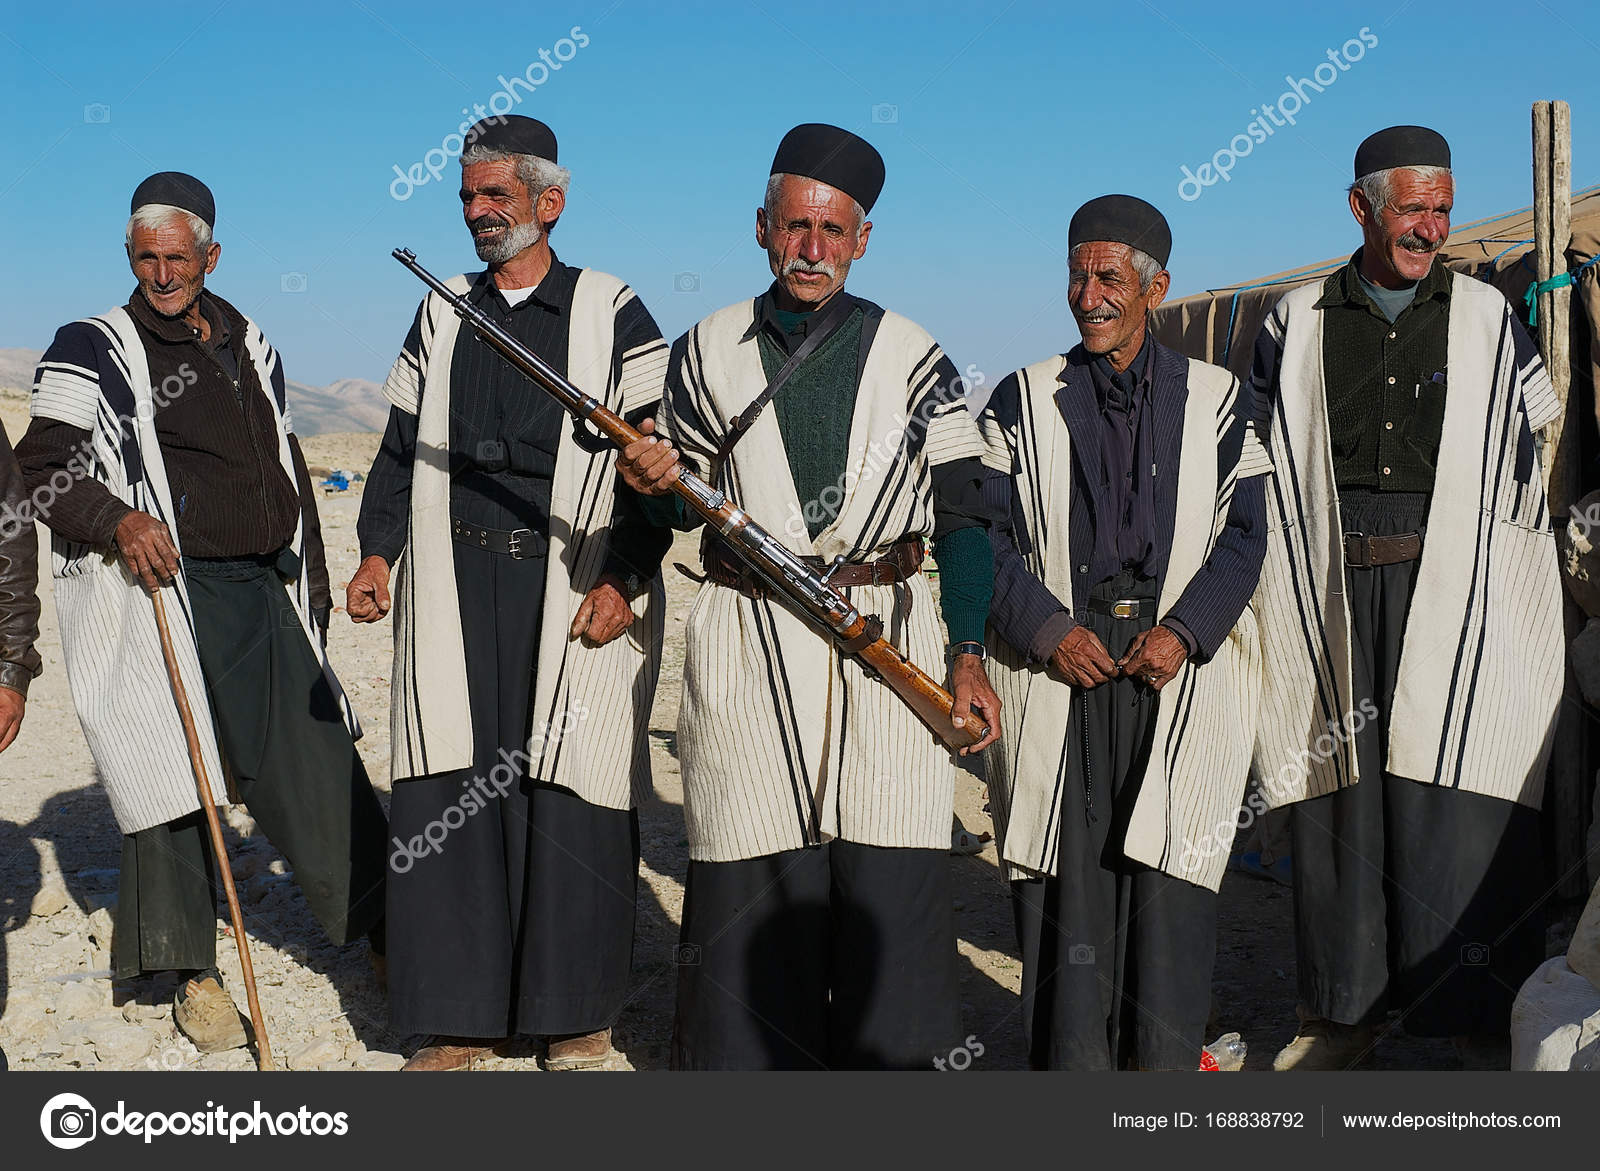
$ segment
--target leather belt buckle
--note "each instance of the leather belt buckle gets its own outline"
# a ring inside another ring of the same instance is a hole
[[[1371,547],[1366,534],[1358,532],[1346,532],[1344,536],[1344,550],[1346,566],[1356,568],[1372,568]]]
[[[1140,605],[1138,600],[1123,599],[1112,603],[1111,612],[1114,617],[1121,619],[1137,618],[1139,614]]]
[[[513,559],[524,559],[535,555],[532,549],[524,550],[523,541],[532,539],[534,532],[526,527],[512,531],[509,535],[508,547],[507,551]]]

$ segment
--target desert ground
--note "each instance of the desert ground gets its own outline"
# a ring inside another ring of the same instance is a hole
[[[0,1041],[13,1069],[251,1069],[254,1059],[246,1049],[203,1057],[171,1025],[171,985],[152,981],[112,984],[109,958],[121,841],[76,718],[61,660],[59,634],[46,571],[41,641],[46,673],[33,684],[21,736],[0,759]],[[280,1063],[299,1069],[396,1069],[421,1039],[391,1033],[363,943],[337,949],[323,939],[283,860],[254,828],[245,810],[231,809],[225,830],[242,899],[269,1037]],[[674,954],[687,860],[675,739],[683,623],[696,586],[669,568],[666,575],[670,614],[663,674],[650,725],[655,797],[641,809],[642,850],[632,991],[615,1029],[612,1070],[663,1069],[667,1063],[675,979]],[[1273,881],[1230,871],[1222,889],[1212,1035],[1237,1030],[1249,1046],[1246,1069],[1268,1069],[1274,1052],[1294,1034],[1293,894]],[[1008,897],[991,841],[978,856],[952,856],[965,1031],[984,1046],[972,1069],[1025,1069],[1017,996],[1021,970]],[[339,611],[334,618],[329,649],[367,730],[360,747],[370,774],[387,801],[390,624],[352,625]],[[319,501],[336,602],[357,562],[355,526],[361,500],[358,486]],[[1448,1042],[1412,1039],[1395,1029],[1377,1046],[1376,1068],[1454,1068]],[[304,441],[309,464],[365,471],[377,446],[377,434],[327,434]],[[990,830],[980,776],[962,773],[955,802],[960,820],[973,834]],[[220,966],[242,1009],[244,1000],[237,956],[224,910],[218,924]],[[26,395],[13,391],[0,394],[0,416],[14,441],[26,427]],[[485,1068],[538,1070],[540,1046],[527,1039],[508,1057],[491,1059]],[[693,560],[691,539],[682,539],[666,562]],[[1565,940],[1555,930],[1550,955],[1565,950]]]

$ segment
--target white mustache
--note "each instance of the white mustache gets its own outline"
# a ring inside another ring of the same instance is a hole
[[[801,272],[824,275],[830,278],[836,277],[836,271],[833,265],[826,262],[818,262],[813,264],[797,257],[784,262],[780,275],[787,276],[794,272]]]

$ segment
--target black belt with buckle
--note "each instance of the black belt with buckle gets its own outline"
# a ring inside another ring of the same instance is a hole
[[[1109,600],[1090,598],[1086,607],[1089,611],[1123,619],[1141,618],[1153,614],[1156,605],[1155,600],[1150,598]]]
[[[1409,533],[1381,536],[1350,532],[1343,535],[1346,566],[1352,568],[1370,568],[1419,560],[1422,547],[1422,533],[1414,531]]]
[[[535,531],[527,528],[507,531],[469,525],[456,518],[452,518],[452,536],[458,542],[499,554],[508,555],[514,559],[524,559],[541,555],[544,551],[544,543]]]

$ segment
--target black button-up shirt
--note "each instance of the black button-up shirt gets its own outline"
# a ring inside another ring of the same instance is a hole
[[[1089,567],[1089,581],[1099,582],[1115,576],[1124,569],[1148,576],[1155,528],[1152,427],[1147,424],[1153,347],[1147,337],[1130,365],[1119,375],[1104,355],[1096,357],[1088,367],[1102,416],[1100,435],[1102,482],[1094,500],[1094,547]]]
[[[1415,298],[1391,323],[1361,284],[1358,271],[1361,251],[1327,280],[1316,307],[1324,310],[1323,361],[1335,477],[1338,488],[1361,487],[1403,492],[1432,492],[1445,406],[1451,273],[1437,260],[1417,286]]]
[[[485,529],[549,531],[552,486],[562,432],[572,421],[552,397],[531,382],[464,326],[458,334],[451,359],[450,430],[451,514]],[[467,298],[561,374],[567,375],[572,306],[579,270],[552,256],[552,265],[535,290],[512,307],[486,272],[477,276]],[[379,555],[393,565],[405,546],[418,423],[415,416],[394,408],[364,493],[358,529],[362,556]],[[607,570],[621,576],[653,577],[670,540],[640,519],[635,495],[625,491],[618,493]],[[618,355],[660,338],[659,328],[636,297],[618,314],[614,351]],[[406,338],[405,349],[420,353],[420,313]]]

